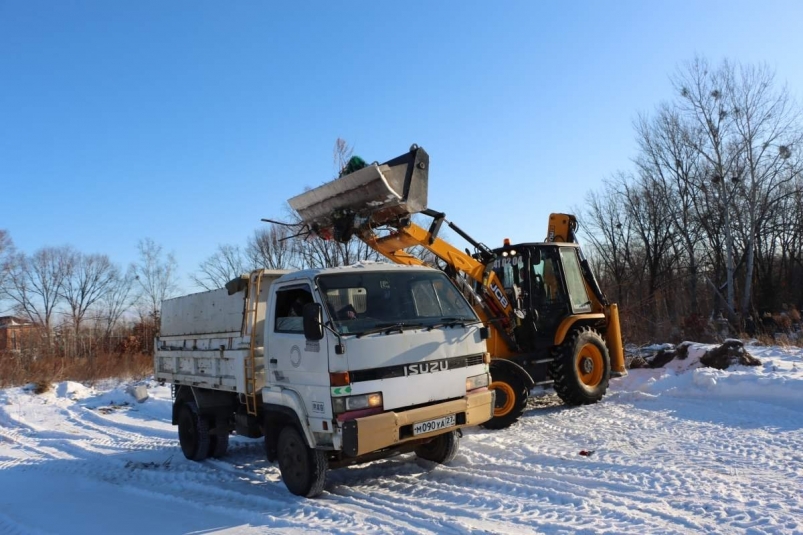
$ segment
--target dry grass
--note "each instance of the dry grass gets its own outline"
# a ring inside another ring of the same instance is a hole
[[[89,383],[108,378],[125,378],[140,379],[153,373],[153,357],[145,354],[104,354],[89,358],[75,358],[53,357],[37,358],[11,353],[0,353],[0,388],[35,383],[37,387],[67,380]]]

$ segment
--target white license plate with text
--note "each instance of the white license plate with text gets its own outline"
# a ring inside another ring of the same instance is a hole
[[[455,415],[450,415],[445,417],[430,420],[416,423],[413,424],[413,435],[417,435],[427,433],[456,426],[456,420]]]

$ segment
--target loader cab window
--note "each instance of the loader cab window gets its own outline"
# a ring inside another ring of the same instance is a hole
[[[303,308],[305,304],[310,303],[314,301],[309,286],[305,284],[278,290],[276,296],[275,323],[275,332],[288,333],[296,333],[303,334]]]
[[[519,307],[524,309],[565,305],[566,301],[559,256],[557,249],[553,248],[539,250],[532,247],[519,247],[516,255],[498,258],[494,265],[494,270],[504,286],[509,297],[515,297],[515,288],[519,289]]]
[[[539,262],[532,265],[531,269],[533,284],[533,293],[536,299],[544,304],[551,305],[561,304],[565,303],[565,296],[561,282],[562,276],[561,277],[560,261],[555,249],[543,250]]]
[[[584,281],[576,249],[568,247],[560,248],[560,254],[562,261],[571,305],[574,313],[584,313],[591,312],[591,305]]]

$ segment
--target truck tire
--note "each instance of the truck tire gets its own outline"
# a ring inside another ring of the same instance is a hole
[[[416,456],[422,459],[440,464],[444,464],[453,460],[457,453],[459,448],[459,435],[457,431],[452,431],[436,437],[430,441],[419,446],[415,450]]]
[[[286,486],[291,493],[299,496],[312,497],[320,495],[323,490],[328,463],[325,452],[309,448],[304,439],[294,426],[289,425],[282,428],[278,438],[278,460],[280,472]]]
[[[510,369],[499,367],[491,367],[491,383],[488,387],[495,391],[495,403],[493,417],[481,425],[487,429],[504,429],[516,422],[524,412],[529,394],[526,383],[523,378]]]
[[[227,452],[229,443],[229,436],[228,429],[224,426],[219,426],[213,419],[211,427],[214,431],[214,433],[210,434],[209,441],[208,457],[221,458],[225,456]]]
[[[209,424],[207,419],[200,417],[197,406],[194,402],[186,402],[182,404],[179,412],[178,429],[180,446],[185,457],[190,460],[197,461],[202,461],[208,457],[210,446]]]
[[[611,369],[609,352],[601,335],[589,327],[585,326],[573,330],[557,350],[556,359],[550,365],[550,373],[554,383],[554,388],[559,397],[568,405],[577,405],[592,404],[598,402],[606,393],[610,377]]]

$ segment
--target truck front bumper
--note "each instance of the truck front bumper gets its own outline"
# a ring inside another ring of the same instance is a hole
[[[463,398],[400,412],[390,411],[344,422],[342,426],[343,452],[350,457],[354,457],[417,440],[430,438],[446,432],[465,427],[479,425],[487,421],[493,416],[494,402],[494,391],[485,390],[469,393]],[[413,424],[445,417],[450,415],[455,415],[456,425],[448,428],[416,435],[413,434]]]

